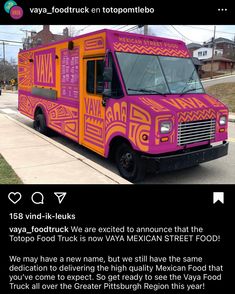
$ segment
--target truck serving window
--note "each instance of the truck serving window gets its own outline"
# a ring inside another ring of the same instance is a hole
[[[101,94],[103,90],[103,75],[104,61],[102,60],[91,60],[87,61],[87,91],[88,93],[97,94]]]
[[[204,90],[192,61],[190,58],[181,58],[164,56],[148,55],[136,54],[130,53],[116,52],[116,54],[126,88],[128,94],[171,94],[194,93],[204,93]]]

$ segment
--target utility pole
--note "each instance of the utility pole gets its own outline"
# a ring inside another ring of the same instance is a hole
[[[24,45],[25,43],[27,48],[25,49],[30,49],[29,42],[28,34],[29,32],[32,36],[32,33],[34,33],[34,31],[25,29],[20,29],[20,31],[25,32],[25,40]]]
[[[148,25],[137,25],[138,28],[143,28],[144,26],[144,35],[148,35]]]
[[[2,72],[3,74],[3,79],[5,82],[6,78],[6,47],[5,49],[6,45],[10,45],[7,43],[11,43],[15,44],[14,43],[18,44],[22,44],[23,43],[19,41],[5,40],[0,39],[0,44],[2,44],[2,48],[3,56],[2,60],[3,66]]]
[[[212,51],[211,66],[211,80],[213,77],[213,65],[214,59],[215,45],[215,40],[216,30],[216,26],[214,26],[214,34],[212,40]]]
[[[5,83],[6,78],[5,71],[6,71],[5,66],[6,57],[5,54],[5,42],[4,41],[2,42],[3,48],[3,75],[4,85]]]
[[[20,29],[20,31],[25,32],[26,36],[26,40],[28,37],[28,33],[31,33],[29,34],[36,32],[32,30]]]
[[[148,25],[144,25],[144,35],[148,35]]]

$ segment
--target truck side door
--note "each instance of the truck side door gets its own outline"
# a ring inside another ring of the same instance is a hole
[[[99,154],[104,155],[105,131],[105,109],[102,105],[103,79],[104,58],[90,58],[83,60],[84,75],[84,87],[83,91],[84,95],[81,98],[81,110],[82,112],[80,118],[81,118],[80,127],[81,144],[91,149]]]

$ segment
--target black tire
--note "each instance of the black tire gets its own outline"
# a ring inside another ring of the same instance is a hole
[[[46,121],[44,115],[40,113],[38,114],[36,114],[34,122],[34,129],[42,134],[46,135],[48,133],[48,129],[46,125]]]
[[[134,182],[138,182],[144,179],[144,178],[146,171],[146,166],[145,161],[141,159],[140,154],[133,150],[128,144],[124,143],[121,144],[121,145],[116,148],[115,157],[116,164],[118,169],[121,176],[129,181]]]

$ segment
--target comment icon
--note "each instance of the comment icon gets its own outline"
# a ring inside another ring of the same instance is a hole
[[[40,192],[34,192],[31,197],[32,202],[37,205],[43,205],[44,203],[44,195]]]

